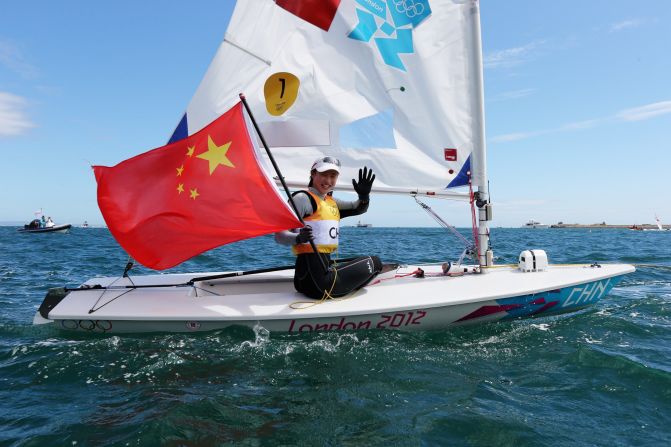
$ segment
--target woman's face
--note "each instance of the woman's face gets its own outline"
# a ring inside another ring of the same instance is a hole
[[[322,195],[324,195],[330,191],[335,187],[339,174],[336,170],[331,170],[320,172],[315,170],[311,173],[312,181],[312,186]]]

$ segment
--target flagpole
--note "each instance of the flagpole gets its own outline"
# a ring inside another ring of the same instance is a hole
[[[287,195],[289,201],[297,217],[304,226],[305,224],[303,218],[299,213],[289,189],[269,148],[261,132],[243,93],[240,93],[239,96],[249,116],[269,158],[280,180]],[[308,239],[312,249],[316,253],[325,272],[328,273],[329,270],[327,265],[323,258],[317,249],[313,238]]]

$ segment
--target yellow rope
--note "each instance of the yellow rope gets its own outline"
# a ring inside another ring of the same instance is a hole
[[[338,248],[333,252],[335,254],[335,258],[333,261],[334,271],[334,275],[333,282],[329,290],[325,290],[322,296],[319,300],[303,301],[295,301],[288,306],[293,309],[306,309],[313,306],[317,305],[322,304],[329,300],[336,301],[341,301],[345,300],[350,299],[355,296],[355,293],[351,293],[345,296],[341,297],[333,297],[331,294],[334,288],[337,281],[338,273],[337,266]]]
[[[337,265],[338,251],[338,247],[336,247],[335,252],[334,250],[335,256],[333,262],[334,271],[334,275],[333,282],[329,290],[327,291],[325,290],[320,302],[322,302],[328,299],[333,299],[335,298],[331,296],[331,293],[335,286],[337,279],[338,272]]]
[[[325,290],[322,296],[319,300],[307,301],[297,301],[290,304],[289,307],[293,309],[306,309],[313,306],[321,304],[329,300],[341,300],[346,299],[345,297],[341,298],[336,298],[331,295],[336,283],[338,274],[337,266],[338,248],[333,252],[335,254],[335,258],[333,262],[334,269],[334,273],[333,282],[329,290]]]

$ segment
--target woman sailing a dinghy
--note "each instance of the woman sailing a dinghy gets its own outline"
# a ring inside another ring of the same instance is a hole
[[[293,253],[297,256],[294,280],[296,290],[311,298],[318,299],[341,297],[364,286],[382,270],[381,260],[376,256],[365,256],[342,262],[334,263],[329,256],[338,249],[339,225],[340,219],[365,213],[369,205],[369,196],[375,176],[367,167],[360,169],[358,181],[352,180],[354,189],[358,195],[358,201],[345,201],[333,198],[332,193],[340,172],[340,161],[333,157],[325,157],[315,161],[312,165],[308,189],[295,192],[293,198],[297,211],[306,224],[303,228],[275,233],[275,238],[278,243],[292,246]],[[313,237],[318,253],[314,252],[309,242]],[[328,271],[324,271],[324,264],[319,257],[326,261],[329,266]]]

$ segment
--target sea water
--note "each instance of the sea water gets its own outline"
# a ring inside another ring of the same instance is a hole
[[[19,234],[14,227],[0,227],[0,446],[60,446],[369,445],[662,446],[671,441],[671,233],[605,229],[491,229],[496,263],[513,263],[522,249],[545,248],[552,263],[626,262],[638,267],[596,305],[571,315],[431,332],[360,331],[307,334],[282,334],[238,328],[200,334],[103,335],[66,333],[30,323],[49,286],[75,286],[95,275],[120,275],[128,259],[105,228],[73,228],[70,234]],[[458,240],[442,229],[346,228],[342,228],[340,257],[375,253],[387,262],[432,263],[458,259],[462,249]],[[290,253],[268,236],[219,248],[195,258],[170,271],[183,272],[252,269],[292,264]],[[150,271],[137,267],[130,274],[139,275]]]

